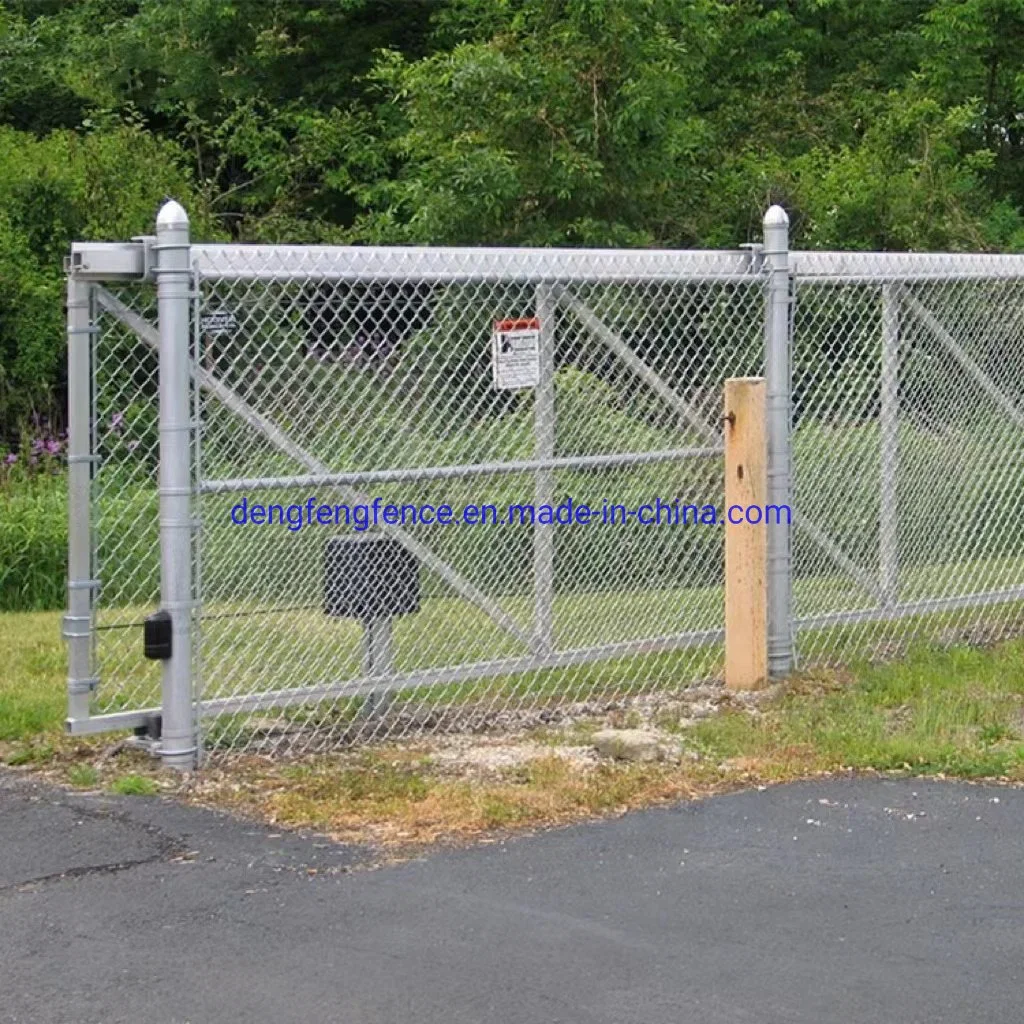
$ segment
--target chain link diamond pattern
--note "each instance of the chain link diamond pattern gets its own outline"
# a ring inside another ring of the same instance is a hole
[[[375,737],[516,726],[720,676],[723,626],[722,530],[704,526],[642,525],[636,521],[545,526],[507,518],[510,505],[681,504],[722,508],[722,388],[727,377],[763,374],[765,276],[750,253],[658,253],[193,246],[197,290],[193,370],[195,429],[195,695],[207,750],[301,755]],[[915,642],[983,642],[1019,632],[1024,621],[1024,278],[1019,257],[793,253],[792,412],[794,644],[800,665],[893,657]],[[99,590],[95,615],[96,713],[159,706],[159,665],[143,660],[140,625],[159,603],[158,393],[154,291],[142,283],[108,290],[137,320],[135,331],[101,308],[93,355],[93,517]],[[328,614],[329,549],[351,554],[366,539],[387,539],[416,565],[417,610],[392,616]],[[501,523],[457,524],[321,522],[299,526],[239,524],[239,503],[295,508],[373,505],[493,506]],[[492,377],[494,322],[513,320],[540,331],[537,384],[499,390]]]

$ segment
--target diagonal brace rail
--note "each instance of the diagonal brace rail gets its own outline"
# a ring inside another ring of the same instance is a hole
[[[638,378],[649,386],[657,395],[686,420],[703,438],[716,445],[721,445],[721,438],[717,430],[710,426],[691,404],[646,363],[584,303],[565,289],[560,287],[556,292],[558,302],[573,314],[590,333],[609,348]],[[869,594],[882,604],[882,594],[874,579],[852,561],[820,526],[794,510],[794,522],[835,564],[849,575]]]
[[[1024,413],[974,360],[950,332],[945,328],[934,314],[918,299],[911,295],[905,295],[902,300],[919,321],[937,341],[945,347],[961,366],[979,386],[1017,426],[1024,428]]]
[[[231,388],[208,371],[190,361],[190,374],[197,385],[213,394],[224,406],[265,437],[271,444],[318,476],[331,475],[331,468],[299,445],[275,423],[254,409]],[[382,523],[380,529],[396,539],[462,597],[482,610],[500,627],[526,645],[530,644],[530,634],[499,605],[421,542],[400,527]],[[105,289],[96,288],[97,302],[113,316],[132,331],[148,346],[156,350],[159,343],[159,335],[156,328]],[[339,484],[336,489],[351,503],[366,503],[367,497],[353,488]]]
[[[561,286],[555,292],[558,302],[573,314],[590,333],[608,347],[632,372],[711,444],[721,447],[722,441],[720,434],[709,426],[706,421],[689,402],[673,388],[651,367],[646,363],[584,303]]]

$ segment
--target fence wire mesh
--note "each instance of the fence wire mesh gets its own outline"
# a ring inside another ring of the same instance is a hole
[[[1000,276],[976,258],[976,275],[942,274],[940,256],[925,274],[894,256],[879,260],[889,273],[833,280],[797,275],[794,330],[793,437],[795,521],[793,583],[799,654],[804,663],[899,657],[912,643],[986,642],[1019,633],[1024,625],[1024,376],[1024,279]],[[829,553],[800,525],[810,521],[835,544]]]
[[[206,749],[300,754],[372,737],[524,725],[721,676],[723,612],[723,530],[624,521],[544,526],[510,512],[510,505],[672,505],[722,508],[722,389],[726,378],[764,373],[766,274],[751,253],[568,253],[480,250],[336,250],[311,247],[192,246],[196,283],[193,349],[195,585],[193,680]],[[792,253],[793,638],[800,664],[897,656],[913,641],[983,642],[1020,632],[1024,618],[1024,266],[1010,258]],[[143,658],[140,625],[160,600],[156,294],[148,283],[100,288],[92,356],[93,560],[99,582],[93,631],[96,714],[160,707],[160,664]],[[492,340],[498,320],[539,329],[538,381],[530,388],[502,390],[492,380]],[[378,589],[410,601],[393,615],[339,606],[332,595],[355,571],[368,538],[397,566]],[[476,525],[357,520],[375,498],[383,505],[494,508]],[[336,517],[295,525],[311,499]],[[254,505],[280,510],[274,525],[252,523]]]
[[[97,459],[92,479],[93,565],[99,585],[94,601],[94,672],[101,682],[94,696],[94,711],[103,713],[160,705],[160,664],[144,659],[140,637],[144,618],[158,608],[160,597],[159,509],[157,471],[159,458],[158,361],[156,350],[110,311],[116,303],[148,322],[156,321],[156,296],[152,286],[135,284],[112,287],[101,294],[111,301],[96,303],[96,330],[92,354],[92,450]]]
[[[763,299],[756,274],[737,281],[632,280],[620,270],[614,281],[445,280],[446,254],[421,261],[420,276],[249,278],[243,265],[203,279],[202,362],[210,383],[201,400],[202,518],[201,698],[207,712],[222,711],[208,737],[211,746],[300,752],[387,731],[389,735],[510,723],[523,713],[683,686],[718,672],[722,621],[722,537],[713,530],[659,528],[630,523],[538,527],[506,513],[515,504],[638,505],[655,500],[721,505],[721,388],[725,377],[757,372],[761,362]],[[495,519],[476,525],[381,524],[367,532],[391,536],[416,557],[422,590],[419,610],[385,625],[384,656],[373,663],[374,623],[325,615],[325,548],[363,533],[353,522],[290,528],[236,524],[241,499],[266,506],[382,504],[493,507]],[[492,386],[491,347],[495,321],[535,319],[551,358],[537,388],[502,391]]]

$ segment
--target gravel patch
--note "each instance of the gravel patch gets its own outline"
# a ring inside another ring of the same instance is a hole
[[[590,746],[546,744],[525,739],[497,738],[482,741],[473,737],[459,737],[440,741],[431,751],[429,756],[433,767],[446,774],[485,776],[498,776],[536,760],[557,757],[568,761],[578,768],[591,767],[598,762],[597,752]]]

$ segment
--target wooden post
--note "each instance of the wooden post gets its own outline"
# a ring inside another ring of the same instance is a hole
[[[725,382],[725,679],[728,690],[747,690],[762,687],[767,677],[767,533],[764,521],[767,490],[766,456],[765,381],[761,378],[733,378]]]

